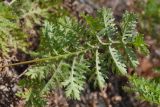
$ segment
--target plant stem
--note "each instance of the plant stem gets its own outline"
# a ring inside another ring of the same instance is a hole
[[[75,52],[69,53],[62,55],[61,55],[50,57],[45,58],[37,59],[26,61],[21,62],[17,63],[10,64],[2,66],[0,66],[0,68],[8,67],[21,65],[34,63],[39,62],[44,62],[48,60],[56,60],[62,58],[66,59],[65,58],[67,57],[80,54],[81,53],[83,53],[89,50],[93,49],[94,48],[90,48],[88,49],[82,50]]]

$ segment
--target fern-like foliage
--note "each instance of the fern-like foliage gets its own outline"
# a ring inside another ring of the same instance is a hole
[[[10,33],[9,33],[12,29],[16,28],[16,24],[11,22],[7,19],[3,18],[1,18],[0,21],[0,32],[1,38],[0,39],[1,45],[0,43],[0,48],[4,53],[8,52],[8,50],[7,46],[8,46],[10,41],[13,41],[11,40],[6,39],[9,38],[11,39],[12,37]]]
[[[4,51],[5,53],[7,50],[7,44],[9,41],[7,41],[7,37],[8,38],[11,36],[9,32],[10,32],[11,29],[16,27],[16,24],[10,21],[9,19],[5,18],[7,16],[11,18],[12,14],[11,16],[10,9],[5,6],[2,4],[0,4],[0,36],[1,34],[0,41],[0,49]],[[8,14],[6,14],[7,11]],[[5,43],[6,41],[7,43]]]
[[[115,64],[117,68],[122,74],[126,74],[127,73],[126,66],[124,61],[125,61],[120,53],[117,49],[113,48],[110,46],[109,47],[109,51],[113,59],[113,61]]]
[[[140,94],[140,98],[153,103],[160,104],[160,86],[159,81],[146,79],[141,77],[139,77],[135,75],[134,76],[130,76],[130,83],[132,84],[132,88],[128,89],[134,92],[138,92]]]
[[[44,47],[45,51],[46,49],[45,53],[43,54],[46,54],[46,51],[50,54],[53,55],[61,54],[66,52],[68,51],[72,51],[73,49],[76,50],[77,46],[75,45],[78,45],[80,41],[79,39],[78,41],[78,36],[80,32],[81,34],[81,27],[73,21],[70,20],[69,17],[63,17],[65,18],[61,18],[57,19],[57,23],[55,23],[53,24],[46,21],[44,27],[45,25],[45,29],[43,31],[44,37],[43,35],[41,40],[42,45],[40,47],[42,51]],[[43,50],[42,52],[44,52]]]
[[[143,39],[143,35],[139,34],[136,30],[136,15],[132,13],[126,12],[123,16],[122,21],[120,25],[120,29],[118,31],[111,9],[107,9],[103,8],[98,11],[96,17],[91,16],[87,15],[83,15],[84,19],[84,23],[80,23],[74,18],[69,16],[65,10],[59,5],[61,0],[25,0],[16,0],[8,5],[0,2],[0,52],[6,55],[11,47],[23,49],[25,45],[23,46],[26,34],[25,32],[29,29],[32,29],[36,26],[42,27],[40,38],[40,43],[39,47],[33,55],[33,57],[36,57],[37,62],[47,61],[44,63],[40,63],[33,65],[28,68],[24,78],[19,82],[19,86],[23,88],[23,92],[16,93],[20,96],[25,99],[27,107],[44,107],[46,103],[46,99],[45,99],[49,92],[59,87],[64,89],[65,94],[68,98],[77,99],[79,100],[81,91],[83,91],[85,83],[89,80],[93,80],[95,87],[99,87],[101,90],[105,85],[105,81],[107,78],[107,73],[110,68],[117,73],[123,75],[127,75],[127,67],[130,66],[136,68],[138,64],[138,61],[136,57],[136,48],[140,52],[144,54],[148,54],[149,52],[145,43]],[[129,78],[133,86],[132,90],[139,92],[142,98],[148,101],[151,101],[155,103],[160,103],[159,93],[160,86],[156,80],[147,80],[134,76]]]
[[[51,10],[54,7],[55,10],[53,11],[56,11],[59,5],[58,5],[61,0],[53,0],[55,1],[47,0],[33,0],[35,1],[29,0],[26,1],[22,0],[16,0],[12,5],[13,11],[14,9],[15,13],[17,13],[19,20],[19,24],[20,22],[21,26],[27,30],[33,28],[34,28],[35,25],[41,26],[42,24],[42,18],[45,18],[50,19],[48,18],[53,17],[53,14],[55,14],[55,13],[51,14],[48,14],[50,8]],[[55,18],[56,16],[54,15],[54,16]],[[17,8],[18,6],[18,10]],[[55,6],[56,5],[58,6]],[[60,12],[60,9],[59,10]]]
[[[125,50],[128,56],[129,60],[131,63],[132,67],[136,68],[139,63],[137,59],[136,55],[132,49],[131,47],[126,47],[125,45]]]
[[[131,47],[127,46],[125,46],[125,44],[131,42],[131,44],[135,44],[133,42],[137,35],[138,34],[136,30],[136,22],[137,24],[136,20],[136,16],[132,13],[130,14],[129,15],[127,11],[126,13],[123,17],[123,19],[121,25],[122,42],[123,42],[126,54],[127,54],[128,58],[131,63],[131,65],[135,68],[136,68],[138,64],[138,59],[137,61],[136,55],[132,49]]]
[[[45,81],[41,81],[36,79],[32,79],[32,81],[29,80],[31,79],[27,79],[27,78],[19,82],[19,85],[22,87],[26,87],[26,89],[22,92],[18,92],[17,95],[18,96],[24,99],[26,99],[24,100],[28,103],[26,103],[26,107],[32,107],[30,106],[37,107],[44,107],[46,104],[45,98],[44,100],[40,93],[43,88],[44,84],[45,86]]]
[[[143,35],[139,34],[134,38],[133,44],[136,48],[137,47],[140,52],[146,55],[150,52],[148,51],[146,43],[145,44]]]
[[[113,12],[112,14],[111,9],[105,10],[107,9],[103,9],[102,13],[103,17],[103,21],[104,25],[105,29],[104,27],[107,36],[108,36],[109,41],[111,41],[116,38],[118,37],[117,34],[117,27],[116,27],[114,22],[115,20],[113,17]]]
[[[31,66],[26,74],[27,78],[31,79],[31,83],[25,83],[29,81],[24,81],[22,87],[25,88],[35,94],[28,99],[27,100],[27,104],[32,102],[33,97],[36,96],[42,98],[49,93],[50,90],[54,90],[57,86],[65,89],[65,95],[70,98],[75,99],[80,99],[80,94],[86,81],[86,74],[93,80],[96,87],[103,88],[105,84],[105,80],[107,77],[106,72],[106,68],[112,68],[112,70],[117,72],[122,75],[127,75],[127,66],[130,65],[136,67],[138,63],[135,52],[134,48],[141,48],[146,46],[144,42],[140,41],[135,30],[136,23],[134,15],[126,12],[123,18],[122,24],[121,31],[118,31],[115,23],[114,22],[114,18],[110,9],[101,9],[95,18],[91,16],[83,16],[87,23],[80,23],[75,19],[68,16],[59,17],[55,17],[54,21],[45,21],[44,26],[42,30],[42,34],[40,38],[40,46],[35,55],[35,57],[41,58],[45,59],[47,63],[41,63],[37,65]],[[103,52],[99,51],[103,49]],[[37,90],[37,85],[39,87]],[[108,61],[103,60],[107,59]],[[126,62],[130,62],[129,64]]]
[[[98,49],[97,48],[95,55],[96,59],[95,57],[96,67],[95,76],[96,74],[95,84],[94,82],[95,86],[100,86],[98,87],[103,88],[105,84],[105,80],[103,76],[103,72],[102,74],[101,69],[100,63],[102,63],[100,61]]]
[[[83,56],[82,55],[81,59],[77,59],[76,56],[73,60],[72,65],[70,69],[71,71],[70,70],[69,75],[68,79],[67,79],[62,83],[66,88],[67,86],[66,91],[66,96],[69,97],[73,98],[74,99],[80,99],[80,91],[84,90],[83,89],[84,83],[85,83],[85,79],[84,72],[85,74],[88,68],[85,63],[84,60]],[[78,60],[80,61],[77,61]]]
[[[2,54],[3,52],[3,55],[7,55],[8,51],[9,53],[9,48],[13,47],[16,48],[24,48],[25,44],[24,43],[25,33],[23,33],[20,29],[18,24],[17,23],[17,17],[18,17],[14,12],[11,7],[8,6],[2,3],[0,3],[0,50]],[[17,45],[20,43],[22,45]]]
[[[132,42],[133,40],[131,39],[135,39],[132,37],[137,35],[136,29],[136,25],[137,21],[136,23],[136,17],[133,13],[129,14],[127,11],[126,14],[123,15],[123,19],[121,24],[122,34],[122,40],[124,43],[128,42]]]

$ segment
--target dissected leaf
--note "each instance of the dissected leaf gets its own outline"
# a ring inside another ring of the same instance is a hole
[[[146,44],[143,39],[143,36],[139,34],[140,35],[137,35],[134,39],[134,43],[133,41],[134,46],[140,50],[140,52],[146,55],[149,54],[149,51]]]
[[[95,56],[96,54],[95,58],[96,56],[95,60],[96,64],[96,68],[95,75],[96,75],[95,80],[95,85],[99,86],[101,89],[105,86],[105,82],[102,72],[100,71],[101,69],[100,64],[99,53],[97,49],[96,52]]]
[[[127,75],[126,64],[125,66],[125,61],[122,56],[120,52],[116,49],[110,46],[109,47],[109,51],[115,65],[116,65],[115,69],[117,66],[117,68],[120,72],[120,73],[125,75],[126,73]]]
[[[122,36],[122,41],[125,43],[134,41],[133,40],[135,35],[136,36],[137,35],[136,26],[137,22],[136,21],[136,15],[135,14],[126,12],[123,16],[123,19],[121,24]]]
[[[129,60],[134,68],[136,68],[139,63],[135,53],[134,52],[131,47],[127,47],[126,45],[125,49],[127,56],[128,54]]]

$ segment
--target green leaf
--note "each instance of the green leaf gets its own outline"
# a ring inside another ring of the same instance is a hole
[[[124,75],[127,74],[126,65],[125,66],[125,61],[122,56],[120,52],[116,49],[110,46],[109,47],[109,51],[114,63],[120,72],[120,73]]]
[[[60,62],[56,69],[55,70],[55,66],[54,69],[52,70],[54,70],[52,74],[51,72],[52,75],[46,84],[45,84],[40,93],[42,95],[47,93],[52,89],[56,88],[56,87],[58,84],[60,88],[60,83],[61,79],[60,81],[61,78],[60,77],[62,72],[61,69],[63,61],[60,61]]]
[[[116,39],[117,31],[117,27],[115,25],[114,20],[115,20],[113,16],[113,14],[111,10],[112,9],[107,9],[103,8],[102,13],[103,19],[104,23],[103,21],[106,31],[106,33],[108,37],[109,41],[112,41]]]
[[[144,39],[143,35],[139,34],[134,38],[134,40],[133,45],[140,50],[140,52],[146,55],[149,54],[149,51],[145,42],[144,43]]]
[[[135,14],[126,12],[123,16],[123,19],[121,24],[122,36],[122,41],[125,43],[134,41],[133,40],[135,35],[137,35],[136,27],[137,21],[136,23],[136,18]]]
[[[96,74],[95,83],[94,83],[97,87],[98,85],[101,90],[104,86],[105,84],[105,81],[103,75],[100,71],[101,69],[100,64],[99,53],[97,48],[96,52],[95,56],[96,55],[95,61],[96,63],[96,69],[95,76]]]
[[[91,28],[92,32],[96,32],[100,30],[104,27],[102,23],[100,23],[100,18],[96,17],[88,16],[90,15],[83,15],[83,16],[85,19],[90,28]]]
[[[158,104],[160,104],[160,84],[157,82],[156,81],[147,79],[142,77],[139,77],[135,75],[134,76],[130,76],[129,78],[130,82],[132,85],[132,87],[128,89],[135,92],[138,92],[140,94],[140,98],[145,100],[148,101]]]
[[[37,66],[35,66],[29,69],[28,70],[28,71],[25,75],[29,76],[31,79],[39,79],[40,80],[44,79],[51,69],[51,66],[50,65],[46,65],[42,66],[43,65],[39,66],[41,65]]]
[[[81,58],[80,57],[79,62],[77,58],[78,57],[74,57],[72,64],[70,73],[68,78],[62,83],[65,88],[66,86],[66,90],[65,93],[67,97],[75,99],[80,99],[80,93],[83,89],[83,86],[85,82],[85,78],[84,74],[87,70],[88,67],[85,63],[85,61],[82,55]]]
[[[127,55],[128,55],[129,60],[134,68],[136,68],[139,63],[135,53],[131,47],[129,47],[125,46],[125,50]]]

